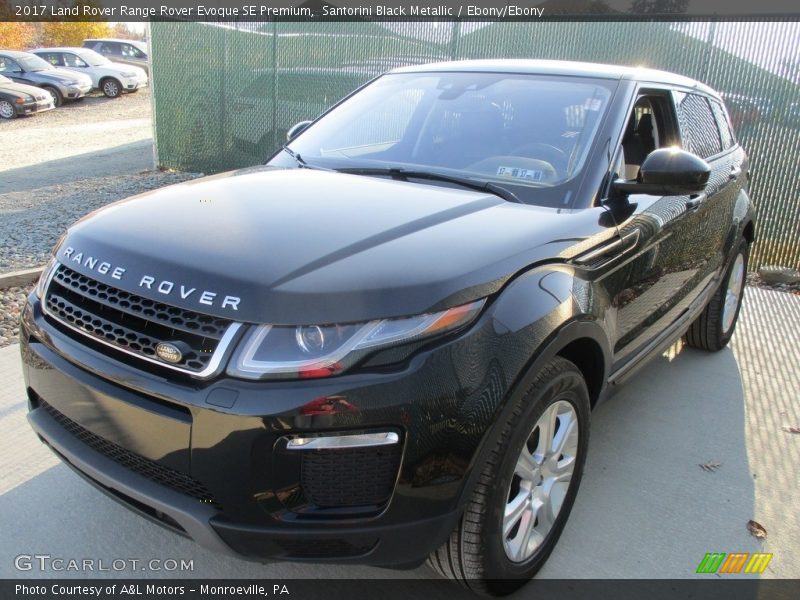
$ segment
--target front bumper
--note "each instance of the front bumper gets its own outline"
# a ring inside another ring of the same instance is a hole
[[[500,362],[478,355],[493,327],[490,319],[483,318],[467,333],[414,356],[401,368],[312,381],[250,382],[223,377],[211,382],[183,381],[133,368],[120,355],[87,346],[44,317],[39,302],[33,295],[23,314],[21,336],[24,371],[31,411],[28,418],[35,431],[63,460],[106,493],[145,516],[191,538],[208,548],[251,558],[351,562],[379,565],[416,565],[446,540],[458,521],[471,464],[494,414],[487,408],[506,392],[502,382],[513,379],[498,371]],[[301,453],[286,452],[286,443],[291,437],[394,430],[402,441],[396,463],[365,454],[342,468],[338,456],[310,466]],[[355,506],[318,506],[313,498],[338,484],[348,494],[388,465],[393,469],[388,500]],[[329,468],[336,476],[315,492],[313,477],[323,477]]]
[[[35,101],[15,106],[17,114],[21,116],[39,113],[54,109],[54,104],[52,99],[49,100]]]
[[[147,77],[135,77],[131,78],[122,78],[121,81],[124,91],[133,91],[138,90],[148,85],[148,81]]]
[[[73,100],[79,99],[85,96],[92,91],[92,86],[91,81],[88,83],[80,84],[73,86],[66,87],[61,90],[64,97],[68,99]]]

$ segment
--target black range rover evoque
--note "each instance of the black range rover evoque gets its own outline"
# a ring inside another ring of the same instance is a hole
[[[754,228],[747,163],[718,94],[700,83],[665,72],[590,64],[530,61],[477,61],[399,68],[369,83],[314,121],[293,127],[288,144],[265,165],[179,184],[114,204],[77,222],[65,234],[24,310],[21,336],[31,424],[43,441],[84,477],[124,505],[208,547],[252,558],[347,562],[412,567],[427,559],[436,570],[477,590],[500,595],[514,590],[541,567],[561,533],[577,493],[588,446],[591,409],[617,385],[683,335],[687,345],[712,351],[725,347],[735,328]]]

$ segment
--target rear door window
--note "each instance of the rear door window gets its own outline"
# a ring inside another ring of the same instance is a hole
[[[675,92],[678,117],[684,149],[689,151],[704,159],[717,155],[722,151],[722,143],[716,121],[707,97],[697,94],[686,94],[682,92]]]
[[[727,112],[721,103],[713,99],[710,104],[715,117],[719,132],[723,151],[732,147],[736,144],[735,136]]]
[[[38,54],[38,55],[52,65],[57,67],[60,66],[64,66],[61,53],[49,52],[50,53]]]
[[[121,55],[120,45],[119,43],[111,42],[104,42],[100,44],[98,51],[102,54],[107,55]]]

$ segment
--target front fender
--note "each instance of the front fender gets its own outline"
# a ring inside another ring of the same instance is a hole
[[[506,392],[492,408],[490,421],[483,434],[471,461],[459,497],[459,507],[463,509],[487,459],[498,431],[509,417],[518,399],[525,395],[537,373],[551,360],[571,344],[578,341],[589,342],[598,350],[596,358],[604,363],[597,366],[602,374],[601,395],[608,377],[611,364],[611,347],[607,330],[602,318],[607,301],[601,287],[581,278],[579,273],[566,264],[540,266],[519,276],[504,288],[491,307],[495,333],[499,339],[505,339],[503,346],[504,371],[510,378]]]

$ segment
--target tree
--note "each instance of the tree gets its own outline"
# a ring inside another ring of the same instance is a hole
[[[36,33],[36,28],[33,23],[21,22],[5,22],[0,25],[0,48],[19,49],[25,49],[35,45]]]
[[[129,28],[127,23],[123,22],[116,22],[111,29],[111,36],[115,38],[128,39],[144,41],[146,38],[143,30],[133,30]]]
[[[42,44],[46,46],[81,46],[83,39],[92,38],[110,37],[110,26],[104,22],[44,22],[42,30]]]

